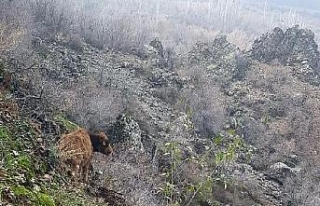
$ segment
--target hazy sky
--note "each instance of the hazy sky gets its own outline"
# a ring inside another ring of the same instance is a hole
[[[318,10],[320,10],[320,1],[318,0],[267,0],[267,2],[271,3],[275,3],[279,5],[288,6],[290,6],[304,8]]]

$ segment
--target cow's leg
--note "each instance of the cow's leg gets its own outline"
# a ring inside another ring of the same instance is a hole
[[[88,183],[89,179],[89,175],[90,167],[91,166],[90,161],[89,162],[85,164],[84,168],[85,178],[85,183]]]

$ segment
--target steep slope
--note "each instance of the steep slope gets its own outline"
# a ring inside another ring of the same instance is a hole
[[[255,169],[264,173],[269,180],[273,181],[285,191],[279,197],[285,204],[302,205],[300,204],[315,205],[319,203],[316,195],[308,196],[308,193],[314,194],[318,191],[317,187],[306,187],[316,180],[316,170],[318,149],[317,142],[318,130],[316,126],[318,122],[319,100],[318,95],[319,51],[314,39],[314,34],[309,30],[299,29],[297,26],[284,31],[278,27],[271,32],[263,35],[255,41],[251,51],[242,52],[223,38],[217,39],[211,43],[202,43],[195,46],[184,62],[190,61],[186,67],[194,85],[199,86],[199,75],[201,71],[205,83],[218,85],[224,93],[223,98],[227,113],[224,119],[225,123],[224,128],[231,128],[247,142],[256,148],[251,165]],[[215,93],[211,87],[211,94]]]
[[[0,158],[1,162],[0,167],[0,205],[40,205],[44,206],[65,205],[97,205],[94,199],[85,193],[84,188],[70,188],[65,185],[68,178],[63,176],[55,170],[56,154],[53,146],[51,145],[55,143],[47,139],[49,136],[41,131],[41,124],[29,117],[23,114],[23,109],[17,104],[17,100],[13,98],[10,89],[11,82],[6,82],[4,77],[8,75],[7,71],[1,69],[0,94]]]
[[[9,97],[17,101],[24,115],[40,124],[45,146],[51,145],[58,139],[61,132],[68,131],[66,120],[57,121],[56,115],[62,113],[77,124],[90,130],[104,130],[109,136],[115,148],[115,154],[111,160],[106,160],[100,155],[94,155],[91,184],[87,191],[96,197],[103,205],[109,195],[124,197],[129,205],[286,205],[290,204],[297,205],[304,200],[309,206],[319,201],[314,197],[308,197],[308,193],[316,193],[318,188],[306,188],[301,193],[301,188],[314,181],[316,171],[318,147],[316,139],[318,135],[317,123],[319,118],[318,77],[318,67],[319,55],[312,32],[293,27],[285,32],[276,29],[255,42],[251,51],[243,52],[222,37],[210,43],[198,43],[187,55],[167,57],[163,55],[163,49],[160,41],[156,39],[146,46],[143,54],[139,56],[111,51],[103,51],[95,49],[84,43],[62,38],[54,41],[34,38],[32,51],[24,56],[5,56],[7,69],[14,72],[13,94]]]

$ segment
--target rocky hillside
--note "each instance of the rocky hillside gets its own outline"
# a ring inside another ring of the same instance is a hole
[[[319,52],[311,31],[294,27],[284,31],[279,27],[257,39],[249,51],[241,51],[222,36],[209,43],[197,43],[188,54],[176,55],[165,51],[159,38],[151,41],[139,55],[96,49],[77,39],[62,37],[48,40],[34,37],[32,41],[32,49],[22,54],[5,53],[2,57],[2,84],[0,145],[2,149],[0,171],[0,202],[4,205],[87,205],[91,204],[112,205],[284,205],[319,205],[317,181],[318,154],[319,150],[317,139],[319,135],[317,125],[320,119],[319,88]],[[73,130],[75,124],[92,131],[103,130],[109,135],[115,149],[114,157],[106,159],[103,155],[94,154],[90,185],[73,186],[68,177],[61,174],[57,160],[55,143],[62,134]],[[11,73],[9,87],[5,75]],[[37,170],[30,166],[37,164]]]

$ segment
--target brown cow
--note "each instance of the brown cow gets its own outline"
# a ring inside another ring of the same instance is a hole
[[[93,152],[99,152],[104,154],[109,155],[113,152],[113,150],[107,137],[103,132],[96,134],[90,134],[84,129],[81,128],[71,133],[63,135],[62,136],[58,143],[59,156],[61,161],[66,163],[71,166],[72,171],[72,175],[75,176],[75,179],[79,179],[85,173],[85,181],[88,182],[88,175],[90,164],[91,157]]]

